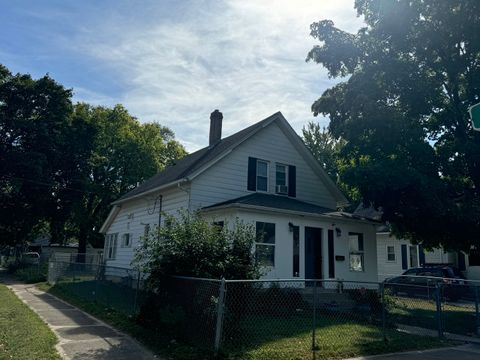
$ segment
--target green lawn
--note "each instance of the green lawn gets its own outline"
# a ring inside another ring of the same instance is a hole
[[[361,322],[324,315],[319,315],[317,319],[316,334],[316,359],[332,359],[410,350],[414,350],[445,346],[452,344],[435,338],[409,335],[392,329],[387,330],[387,342],[384,341],[382,332],[380,327],[372,325],[367,322]],[[247,318],[242,321],[241,330],[237,335],[227,339],[227,350],[230,354],[227,358],[239,359],[312,359],[312,321],[311,317],[300,317],[286,318],[256,316],[252,318]]]
[[[61,359],[55,349],[57,339],[53,333],[41,319],[15,296],[6,286],[0,284],[0,359],[20,359],[24,360],[49,359]]]

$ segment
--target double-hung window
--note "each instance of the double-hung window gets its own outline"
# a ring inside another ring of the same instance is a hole
[[[261,160],[257,160],[256,183],[257,191],[268,191],[268,162]]]
[[[126,233],[122,235],[122,242],[121,246],[124,247],[131,247],[132,243],[132,238],[130,233]]]
[[[263,266],[274,266],[275,262],[275,223],[256,222],[256,235],[255,254],[257,263]]]
[[[348,236],[349,242],[349,255],[350,271],[360,271],[358,272],[364,271],[364,247],[363,234],[359,233],[355,233],[349,232]]]
[[[387,261],[390,262],[394,262],[396,261],[395,246],[393,245],[387,245],[386,249],[387,255]]]
[[[113,233],[115,234],[107,234],[105,238],[105,255],[107,260],[114,260],[116,257],[118,233]]]

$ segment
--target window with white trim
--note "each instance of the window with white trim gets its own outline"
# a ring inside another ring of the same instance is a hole
[[[263,160],[257,160],[256,167],[257,167],[256,176],[256,187],[257,191],[268,191],[268,162]]]
[[[105,237],[105,255],[107,260],[114,260],[116,257],[118,233],[115,233],[111,234],[107,234]]]
[[[256,261],[262,266],[269,266],[273,267],[275,263],[275,223],[256,222],[256,236],[255,253]]]
[[[355,233],[349,232],[348,236],[349,242],[349,255],[350,271],[357,271],[359,272],[364,271],[364,251],[363,234],[359,233]]]
[[[387,245],[386,248],[387,261],[390,262],[394,262],[396,261],[395,246],[393,245]]]
[[[126,233],[122,235],[122,247],[131,247],[132,243],[132,237],[130,233]]]

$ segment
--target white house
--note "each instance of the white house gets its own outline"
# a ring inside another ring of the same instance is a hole
[[[446,251],[441,248],[436,248],[428,250],[424,249],[421,245],[412,244],[410,240],[404,239],[400,239],[391,234],[389,225],[380,225],[377,229],[376,240],[377,238],[377,258],[378,278],[380,282],[387,278],[399,275],[411,268],[420,267],[427,265],[440,264],[449,264],[458,268],[464,274],[467,279],[476,280],[480,280],[480,258],[477,252],[471,251],[468,255],[462,252],[458,252]],[[373,209],[372,207],[365,208],[360,204],[353,214],[378,221],[381,219],[381,212]]]
[[[346,199],[305,146],[280,112],[221,140],[222,114],[216,109],[211,115],[209,145],[178,161],[114,202],[110,213],[100,231],[105,234],[105,257],[107,266],[129,267],[135,247],[151,226],[163,224],[162,213],[176,214],[180,209],[199,210],[213,222],[224,221],[232,225],[236,219],[255,224],[257,231],[265,234],[262,242],[255,245],[257,257],[265,267],[265,278],[308,278],[377,281],[377,268],[375,230],[378,224],[360,217],[337,210],[348,203]]]

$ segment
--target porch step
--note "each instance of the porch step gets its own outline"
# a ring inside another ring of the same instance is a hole
[[[349,295],[345,293],[339,293],[332,289],[317,289],[316,296],[316,304],[314,304],[313,293],[313,289],[309,288],[299,289],[299,292],[304,300],[311,305],[316,307],[318,309],[323,309],[333,311],[350,311],[354,309],[356,305],[355,301],[351,299]]]

